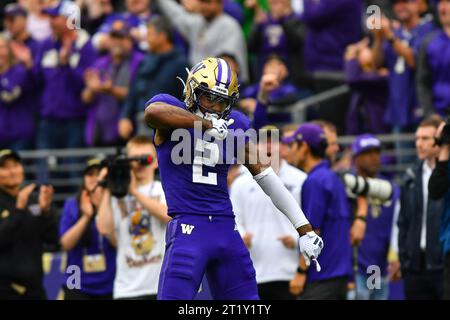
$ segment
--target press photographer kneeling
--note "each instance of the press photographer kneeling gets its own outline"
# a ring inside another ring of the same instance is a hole
[[[160,182],[154,180],[155,169],[157,168],[156,152],[151,139],[143,136],[138,136],[131,139],[126,146],[127,156],[119,156],[107,162],[108,170],[108,177],[102,185],[106,186],[97,215],[97,227],[100,233],[108,237],[117,244],[117,267],[113,293],[114,299],[156,299],[158,283],[165,247],[165,230],[170,218],[167,214],[167,208],[164,193]]]
[[[450,192],[449,188],[450,184],[449,168],[450,148],[450,119],[447,119],[447,122],[443,122],[438,129],[436,135],[436,144],[440,146],[440,150],[435,169],[433,171],[429,181],[429,197],[436,200],[444,197],[444,210],[441,222],[441,233],[440,237],[443,248],[444,256],[444,299],[450,300]]]
[[[53,188],[49,186],[38,186],[32,184],[22,187],[24,180],[24,168],[18,154],[10,150],[0,150],[0,300],[16,300],[31,299],[36,300],[47,299],[42,283],[43,279],[42,257],[44,244],[56,245],[58,241],[56,216],[52,208]]]

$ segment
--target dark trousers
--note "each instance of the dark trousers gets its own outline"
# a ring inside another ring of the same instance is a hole
[[[449,251],[446,255],[444,263],[444,299],[446,300],[450,300],[450,253]]]
[[[348,277],[340,277],[336,278],[306,283],[305,288],[302,294],[300,295],[299,300],[346,300],[347,292]]]
[[[442,270],[432,271],[423,270],[418,272],[406,271],[403,272],[404,286],[404,291],[406,300],[441,300],[443,297],[443,274]]]
[[[85,293],[80,290],[74,289],[69,289],[66,287],[64,287],[64,300],[89,300],[93,301],[106,300],[112,300],[112,293],[107,295],[94,295]]]
[[[270,282],[258,284],[258,293],[261,300],[295,300],[295,298],[289,291],[289,281],[274,281]]]

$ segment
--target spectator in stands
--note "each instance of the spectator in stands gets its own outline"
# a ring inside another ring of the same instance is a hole
[[[304,0],[304,10],[302,18],[307,27],[307,30],[304,43],[304,63],[307,72],[312,73],[313,80],[312,80],[314,92],[319,93],[336,87],[344,84],[344,78],[342,74],[344,65],[344,53],[347,45],[359,41],[362,37],[362,25],[361,21],[363,14],[363,1],[359,0],[342,0],[338,1],[332,0]],[[336,126],[340,134],[345,133],[345,117],[349,104],[349,94],[342,94],[334,98],[321,102],[318,108],[318,118],[332,122]]]
[[[113,23],[110,32],[110,45],[108,49],[109,55],[98,58],[94,63],[85,73],[86,88],[83,90],[82,95],[83,102],[90,105],[87,118],[85,136],[87,146],[113,146],[121,143],[118,130],[120,117],[122,110],[122,104],[128,94],[129,88],[135,80],[138,67],[143,58],[143,54],[134,49],[132,40],[129,28],[124,21],[118,20]]]
[[[418,94],[420,105],[423,109],[426,115],[436,112],[443,116],[448,114],[450,107],[450,91],[447,89],[450,84],[450,55],[447,54],[450,47],[450,1],[446,0],[442,0],[438,2],[438,7],[439,19],[443,28],[431,35],[424,40],[420,52],[418,64],[418,72],[417,76]]]
[[[292,159],[296,166],[304,171],[308,175],[302,187],[301,198],[302,208],[313,227],[326,243],[319,259],[322,268],[321,272],[318,272],[313,264],[308,270],[304,260],[302,258],[296,275],[291,282],[291,292],[297,295],[301,293],[300,299],[329,299],[333,300],[346,299],[348,279],[352,275],[350,237],[351,214],[344,184],[337,174],[329,168],[330,164],[326,159],[325,152],[327,143],[324,131],[318,125],[306,123],[300,126],[292,136],[285,139],[285,143],[292,144]]]
[[[24,168],[18,154],[10,150],[0,150],[0,300],[42,300],[47,298],[43,285],[43,270],[42,257],[44,244],[54,245],[58,242],[56,214],[52,207],[53,190],[52,186],[41,186],[35,194],[36,185],[32,184],[22,187],[24,180]]]
[[[131,157],[140,156],[151,156],[153,162],[147,166],[134,162],[131,171],[131,181],[129,187],[129,194],[119,199],[111,195],[111,190],[105,189],[97,217],[97,227],[100,233],[117,243],[117,268],[113,293],[114,299],[156,299],[159,277],[163,259],[165,244],[165,233],[166,225],[170,219],[167,213],[164,193],[160,182],[154,179],[154,172],[157,167],[156,154],[151,138],[143,136],[136,136],[127,143],[127,155]]]
[[[39,42],[33,38],[27,29],[27,13],[25,9],[18,4],[13,3],[6,6],[4,11],[5,19],[4,23],[7,33],[9,37],[12,42],[12,47],[16,52],[19,48],[23,50],[26,48],[32,52],[26,54],[31,54],[31,57],[35,58],[39,49]],[[24,49],[21,47],[25,47]]]
[[[135,119],[138,114],[144,111],[145,102],[158,93],[166,93],[181,98],[183,93],[183,83],[176,78],[184,75],[189,64],[187,60],[178,48],[174,46],[173,30],[168,22],[162,17],[155,17],[150,20],[148,27],[148,40],[150,49],[150,53],[146,54],[137,71],[135,79],[131,85],[129,93],[125,99],[121,114],[121,119],[119,123],[119,134],[124,139],[128,139],[135,130],[137,122]]]
[[[38,84],[42,85],[41,116],[37,141],[37,148],[41,149],[64,148],[75,148],[84,146],[84,132],[87,107],[81,100],[81,94],[84,87],[83,73],[92,63],[96,59],[96,54],[91,44],[89,36],[83,29],[68,28],[67,18],[71,17],[73,10],[77,10],[72,2],[66,0],[58,2],[54,7],[45,8],[45,12],[50,18],[53,35],[44,42],[37,60],[36,71]]]
[[[401,208],[398,223],[399,232],[398,243],[405,297],[409,300],[437,300],[443,298],[443,252],[439,237],[442,217],[444,210],[444,198],[435,200],[430,197],[428,190],[428,185],[432,172],[436,165],[436,159],[439,154],[439,147],[435,145],[434,137],[442,120],[439,116],[433,116],[422,121],[416,131],[416,149],[418,160],[417,164],[407,170],[403,177],[403,184],[401,192]]]
[[[121,12],[113,13],[107,17],[103,24],[99,28],[97,32],[92,39],[94,47],[99,51],[107,50],[110,44],[109,34],[111,27],[116,20],[124,20],[131,28],[131,34],[134,40],[137,44],[138,49],[144,51],[148,51],[148,44],[146,40],[147,36],[147,25],[153,14],[151,10],[151,0],[126,0],[125,2],[126,12]]]
[[[389,94],[388,75],[388,70],[384,68],[376,68],[374,62],[373,55],[368,45],[368,39],[366,38],[359,42],[348,46],[345,55],[345,66],[346,82],[350,85],[352,94],[350,107],[347,114],[346,121],[346,132],[350,135],[357,135],[365,132],[370,133],[386,133],[391,130],[384,120],[387,104],[387,98]]]
[[[387,108],[384,121],[393,127],[394,133],[411,132],[419,117],[421,116],[416,95],[415,77],[416,63],[417,65],[416,56],[420,44],[426,35],[430,33],[434,28],[432,22],[421,22],[419,14],[419,5],[418,0],[395,0],[393,6],[394,12],[396,17],[400,23],[400,27],[394,27],[394,23],[383,16],[380,29],[373,29],[374,42],[372,48],[376,68],[383,66],[387,67],[389,71],[389,95]],[[398,144],[397,148],[402,147]]]
[[[201,0],[199,7],[200,13],[190,13],[173,0],[158,0],[157,2],[162,12],[171,23],[181,34],[185,38],[189,45],[189,60],[193,64],[208,56],[215,56],[224,52],[230,53],[237,58],[241,72],[241,81],[246,82],[249,80],[246,45],[241,28],[238,22],[223,12],[224,8],[223,0]]]
[[[19,57],[15,56],[11,47],[11,42],[0,34],[0,149],[6,148],[16,150],[21,150],[32,149],[34,146],[36,132],[35,113],[33,95],[33,81],[31,56],[27,56],[21,64]]]
[[[364,300],[387,300],[389,293],[388,260],[388,255],[391,243],[391,236],[393,232],[393,224],[398,215],[399,205],[399,188],[391,183],[394,191],[390,201],[383,203],[379,199],[367,198],[369,205],[366,212],[359,210],[355,215],[355,219],[354,223],[361,223],[366,224],[364,235],[362,241],[353,241],[354,248],[357,252],[358,273],[355,275],[357,299]],[[366,178],[376,178],[386,180],[380,173],[381,163],[381,141],[374,136],[369,134],[364,134],[357,137],[352,144],[352,152],[354,163],[354,170],[356,175]],[[372,274],[369,267],[374,265],[379,267],[381,273],[380,288],[370,289],[367,285],[369,276]],[[398,264],[392,263],[391,269],[393,270]]]
[[[287,67],[291,72],[292,79],[300,86],[307,86],[306,77],[304,74],[303,57],[303,44],[305,32],[305,27],[303,22],[298,15],[293,12],[290,0],[269,0],[269,12],[265,20],[254,25],[248,39],[248,47],[249,53],[255,54],[256,62],[256,71],[253,78],[260,78],[263,71],[264,64],[269,55],[274,53],[284,58],[287,62]]]
[[[343,0],[339,1],[331,0],[304,0],[304,8],[303,19],[307,26],[306,38],[304,47],[305,61],[305,65],[308,71],[312,72],[323,71],[343,71],[344,53],[347,45],[354,43],[361,39],[362,34],[361,25],[361,19],[363,11],[363,5],[361,0]]]
[[[67,266],[79,266],[81,271],[80,276],[80,288],[68,288],[67,283],[71,274],[65,272],[64,283],[64,300],[111,300],[116,267],[116,255],[115,244],[105,237],[100,235],[96,227],[95,220],[104,189],[98,183],[103,178],[99,176],[102,168],[101,159],[92,158],[88,161],[83,173],[83,183],[76,197],[67,199],[64,205],[59,228],[60,242],[63,250],[67,252]]]
[[[298,245],[298,236],[287,218],[281,214],[274,214],[277,210],[262,190],[258,188],[256,183],[251,175],[247,173],[239,176],[232,185],[230,192],[230,198],[232,202],[238,228],[245,243],[249,250],[255,269],[258,286],[259,296],[262,300],[292,300],[296,298],[290,293],[289,282],[295,275],[299,260]],[[271,165],[286,187],[300,204],[301,187],[307,175],[300,170],[290,165],[284,160],[280,160],[280,146],[278,140],[278,135],[272,136],[274,130],[279,131],[273,126],[267,126],[260,129],[258,145],[259,152],[268,156],[271,161]]]
[[[76,0],[77,5],[81,8],[81,22],[90,35],[94,35],[104,22],[113,14],[114,8],[111,0]]]
[[[287,123],[291,122],[291,117],[290,113],[270,114],[266,111],[268,106],[276,106],[280,108],[292,104],[299,99],[301,95],[299,90],[295,86],[288,78],[289,72],[285,62],[281,56],[274,54],[268,56],[264,66],[263,75],[258,83],[248,86],[245,90],[241,92],[241,99],[239,103],[241,109],[248,114],[253,121],[253,126],[256,130],[270,123]]]
[[[30,34],[32,38],[38,41],[42,41],[46,39],[51,36],[52,32],[49,19],[47,15],[41,11],[43,9],[51,4],[51,0],[27,0],[26,3],[26,8],[28,13],[27,22],[27,30]]]

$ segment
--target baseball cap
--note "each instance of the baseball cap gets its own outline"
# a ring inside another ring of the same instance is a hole
[[[72,16],[80,10],[78,6],[74,3],[72,1],[62,0],[63,1],[59,1],[56,5],[48,7],[42,9],[42,13],[52,16],[61,16],[70,17]]]
[[[302,142],[306,142],[310,146],[314,148],[318,148],[326,141],[326,137],[324,131],[319,125],[308,123],[299,126],[292,136],[286,137],[282,139],[282,142],[288,144],[292,143],[296,141]]]
[[[4,9],[4,15],[13,17],[21,15],[23,16],[27,16],[27,12],[23,7],[16,3],[9,3],[11,4],[6,5]]]
[[[365,134],[357,136],[352,145],[352,153],[353,157],[355,157],[360,154],[369,150],[376,149],[381,150],[382,146],[381,141],[373,135],[369,134]]]
[[[83,175],[84,175],[92,169],[96,168],[99,169],[103,168],[104,167],[104,163],[102,158],[90,158],[86,163],[86,165],[83,171]]]
[[[12,150],[8,149],[2,149],[4,150],[0,150],[0,166],[3,166],[6,160],[10,159],[14,159],[18,162],[21,162],[21,158],[18,153]]]
[[[130,29],[126,22],[122,20],[117,20],[112,23],[109,33],[111,35],[109,36],[118,37],[129,37],[131,36],[130,31]]]

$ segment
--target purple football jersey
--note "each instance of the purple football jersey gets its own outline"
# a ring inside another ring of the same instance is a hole
[[[218,142],[210,137],[203,140],[202,133],[193,129],[180,129],[189,131],[189,141],[185,141],[176,134],[177,130],[172,131],[172,139],[168,138],[161,144],[156,146],[160,175],[167,202],[169,215],[184,214],[224,216],[234,216],[227,186],[227,174],[231,162],[238,150],[242,150],[249,137],[241,133],[250,128],[250,120],[240,112],[232,111],[229,116],[235,122],[228,129],[233,130],[243,129],[229,134],[224,142]],[[175,97],[165,94],[160,94],[153,97],[147,104],[161,102],[184,109],[186,109],[186,105]],[[188,144],[189,148],[185,148],[180,152],[180,141],[184,142],[183,147]],[[189,160],[182,163],[178,163],[180,155]],[[186,158],[185,152],[190,153]],[[235,146],[227,148],[230,144]]]

